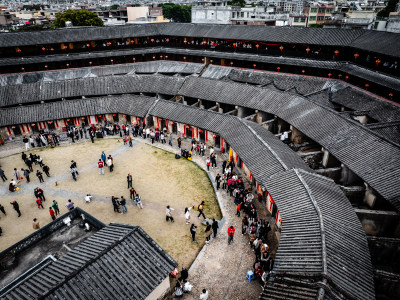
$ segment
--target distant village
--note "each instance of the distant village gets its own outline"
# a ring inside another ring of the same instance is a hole
[[[222,0],[184,1],[180,0],[172,1],[92,1],[88,0],[76,2],[65,0],[56,0],[52,1],[0,1],[0,31],[7,32],[12,31],[50,28],[58,13],[70,9],[91,11],[98,15],[106,26],[168,22],[186,22],[190,19],[192,23],[279,26],[318,27],[331,28],[362,29],[395,32],[400,32],[400,6],[398,0],[382,1],[367,0],[363,1],[326,1],[270,0],[266,1],[248,0],[238,0],[228,1]],[[189,15],[185,20],[176,19],[168,13],[163,12],[163,6],[169,4],[186,7]],[[74,26],[67,21],[66,26]]]

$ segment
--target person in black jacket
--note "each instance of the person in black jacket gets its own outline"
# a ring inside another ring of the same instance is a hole
[[[217,222],[214,218],[213,220],[212,227],[213,233],[213,237],[216,238],[218,229],[219,227],[218,220]]]
[[[16,202],[15,200],[9,203],[13,206],[14,210],[18,213],[18,217],[22,216],[21,215],[21,213],[19,209],[19,203],[18,205],[17,200]]]
[[[48,177],[50,177],[49,171],[49,167],[47,165],[43,165],[42,170],[43,168],[43,170],[47,176]]]

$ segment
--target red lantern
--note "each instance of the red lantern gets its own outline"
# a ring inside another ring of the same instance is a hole
[[[365,87],[367,90],[369,86],[368,82],[366,85],[365,83]]]
[[[206,45],[207,43],[206,39],[205,41],[204,39],[203,44]]]
[[[305,70],[302,70],[302,74],[304,75],[305,74]]]
[[[130,42],[133,46],[134,42],[132,39]]]
[[[113,59],[110,60],[113,65],[114,60],[113,62]]]
[[[116,114],[113,114],[113,116],[116,116]]]
[[[236,47],[236,43],[233,43],[233,47],[235,48]]]
[[[186,61],[186,57],[183,57],[184,61]]]
[[[86,44],[87,47],[90,47],[90,44]]]
[[[349,79],[349,76],[346,75],[345,77],[346,81]]]
[[[160,57],[161,61],[163,57],[161,54]]]
[[[17,127],[15,126],[10,127],[13,129],[14,129]]]
[[[82,117],[82,120],[85,120],[85,117]]]
[[[90,67],[92,64],[91,60],[89,63]]]
[[[277,67],[277,71],[279,72],[281,68],[279,67]]]
[[[21,49],[17,48],[16,51],[17,53],[21,53],[23,51]]]
[[[54,51],[54,49],[52,48],[49,50]]]
[[[356,53],[354,55],[355,60],[360,56],[358,55],[360,54]]]
[[[67,119],[67,122],[71,121],[69,120],[71,119]]]
[[[25,71],[24,67],[22,67],[21,70],[23,73]]]
[[[233,66],[233,62],[230,62],[230,66]]]
[[[168,56],[165,56],[165,59],[168,59]]]
[[[46,50],[45,47],[42,47],[42,51],[45,51]]]
[[[307,46],[306,50],[307,54],[310,52],[310,48]]]
[[[66,65],[68,69],[70,65],[68,64],[66,64]]]
[[[102,117],[102,115],[97,115],[100,117]]]
[[[281,52],[283,51],[284,47],[281,45],[279,48]]]
[[[253,64],[253,68],[255,69],[256,65],[257,64]]]
[[[342,76],[342,75],[343,74],[339,74],[338,76],[340,80]]]
[[[126,116],[128,115],[123,115],[124,118],[128,117]]]
[[[45,67],[46,71],[48,67],[46,64]]]
[[[153,60],[155,60],[155,58],[157,57],[153,56]]]
[[[256,44],[256,47],[258,51],[259,45],[260,44]]]
[[[204,62],[204,58],[203,57],[202,62]]]
[[[36,126],[36,124],[34,123],[30,124],[33,126]]]
[[[185,46],[187,44],[187,40],[185,38],[184,42]]]
[[[389,97],[392,98],[393,97],[393,93],[389,93]]]
[[[210,60],[211,65],[213,62],[213,60]]]
[[[376,62],[376,66],[377,66],[382,62],[380,61],[382,60],[378,59],[374,62]]]
[[[331,78],[332,74],[330,73],[328,73],[328,77]]]
[[[166,38],[166,42],[168,43],[170,41],[169,38]]]
[[[339,51],[337,50],[334,51],[335,56],[337,56],[339,53]]]
[[[49,121],[48,124],[52,124],[52,121]]]

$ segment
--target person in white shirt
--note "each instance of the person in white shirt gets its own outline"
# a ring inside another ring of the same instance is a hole
[[[174,223],[174,220],[172,216],[172,211],[173,211],[175,210],[168,205],[166,208],[166,221],[168,222],[170,219],[172,223],[173,221]]]
[[[88,203],[90,203],[92,198],[94,197],[90,194],[87,194],[85,197],[85,201]]]
[[[185,208],[185,214],[186,224],[189,224],[190,222],[190,211],[191,207],[187,208],[189,207]]]
[[[202,294],[201,294],[199,299],[202,300],[207,300],[208,298],[208,291],[205,289],[203,289],[202,292]]]

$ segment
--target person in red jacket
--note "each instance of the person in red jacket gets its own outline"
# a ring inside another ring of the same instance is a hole
[[[99,175],[104,175],[104,162],[100,159],[99,158],[98,165],[99,171]]]
[[[44,209],[43,205],[42,204],[42,199],[40,198],[39,197],[36,201],[38,207],[40,210],[40,207]]]
[[[228,229],[228,244],[230,244],[233,240],[234,235],[235,231],[235,228],[232,226],[231,225]]]
[[[49,212],[52,219],[53,220],[57,219],[56,218],[55,215],[55,211],[51,208],[53,207],[49,207]]]

